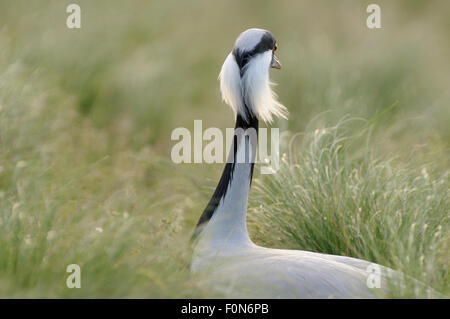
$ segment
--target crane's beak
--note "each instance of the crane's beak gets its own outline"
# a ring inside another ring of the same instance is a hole
[[[274,55],[273,55],[271,63],[271,68],[281,69],[282,67],[281,63],[280,62],[276,56]]]

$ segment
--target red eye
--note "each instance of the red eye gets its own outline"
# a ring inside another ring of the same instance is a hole
[[[277,45],[276,44],[273,48],[274,53],[277,49]]]

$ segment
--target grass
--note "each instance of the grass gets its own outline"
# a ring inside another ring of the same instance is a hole
[[[420,280],[440,291],[448,293],[448,257],[449,232],[448,200],[449,180],[448,172],[442,174],[430,165],[397,165],[395,161],[377,158],[370,149],[370,140],[365,144],[357,143],[362,137],[367,138],[367,134],[353,135],[344,129],[346,125],[338,124],[337,126],[318,129],[304,136],[302,142],[297,142],[295,134],[291,139],[292,153],[284,153],[280,170],[272,176],[258,179],[252,207],[252,221],[259,234],[271,233],[271,237],[257,236],[266,246],[307,250],[360,258],[393,268]],[[407,288],[393,287],[391,297],[427,297],[419,282],[407,282]],[[296,143],[300,150],[295,148]]]
[[[182,5],[174,1],[132,1],[126,4],[81,0],[82,29],[70,30],[65,27],[65,1],[0,3],[0,297],[114,298],[215,297],[200,289],[189,273],[189,236],[221,173],[222,165],[173,164],[170,159],[170,131],[181,126],[193,129],[193,119],[203,119],[203,127],[233,127],[232,112],[220,103],[217,73],[237,34],[247,27],[258,26],[272,30],[279,42],[278,54],[285,68],[280,72],[272,72],[280,99],[290,110],[289,120],[275,123],[284,133],[282,166],[276,175],[261,176],[257,167],[249,205],[249,232],[258,244],[282,248],[301,249],[359,257],[397,269],[419,279],[449,297],[450,234],[449,223],[449,118],[450,40],[445,1],[381,1],[383,28],[375,31],[365,28],[365,3],[353,1],[334,3],[323,1],[250,3],[195,1]],[[82,289],[66,288],[66,266],[75,263],[82,267]],[[393,290],[392,297],[421,297],[410,282],[406,290]]]

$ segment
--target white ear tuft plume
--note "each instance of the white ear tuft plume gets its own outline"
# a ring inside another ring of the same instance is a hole
[[[274,116],[286,118],[288,113],[287,109],[278,101],[276,95],[271,88],[272,84],[269,79],[269,68],[272,58],[272,51],[268,51],[256,55],[244,66],[242,78],[239,67],[232,52],[228,55],[219,74],[220,86],[223,101],[231,107],[235,114],[241,115],[244,120],[248,121],[245,105],[251,114],[256,116],[266,122],[271,123]]]
[[[277,96],[271,87],[273,84],[269,78],[269,67],[272,60],[272,51],[266,51],[255,56],[244,66],[244,73],[241,80],[242,84],[244,100],[247,106],[250,108],[251,112],[264,121],[270,123],[272,122],[274,116],[287,118],[288,110],[277,100]]]
[[[236,115],[241,114],[245,120],[247,120],[246,115],[242,94],[241,83],[240,71],[235,59],[235,58],[231,52],[227,57],[222,67],[221,71],[219,75],[220,84],[220,88],[222,96],[222,100],[231,107]]]

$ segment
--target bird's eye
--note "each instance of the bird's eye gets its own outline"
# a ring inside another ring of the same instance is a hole
[[[273,48],[274,53],[277,49],[277,45],[276,44]]]

